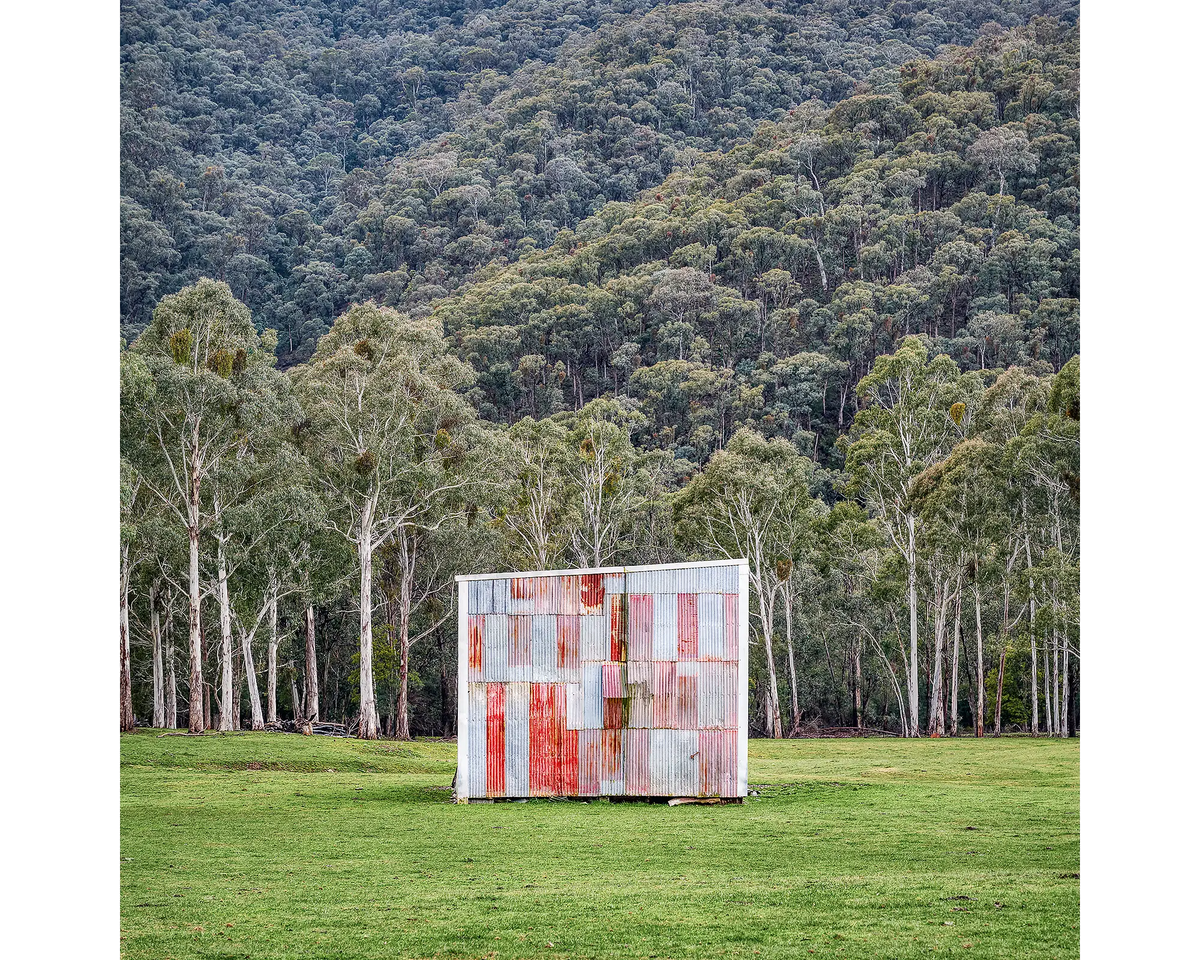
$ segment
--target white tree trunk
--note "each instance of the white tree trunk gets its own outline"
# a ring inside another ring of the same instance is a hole
[[[176,729],[178,724],[177,719],[177,685],[175,665],[173,604],[167,607],[167,616],[165,628],[166,687],[165,694],[165,726],[169,729]]]
[[[159,597],[161,588],[157,580],[151,584],[149,603],[152,649],[153,715],[153,727],[162,729],[165,725],[164,680],[163,674],[162,633]]]
[[[1043,662],[1043,683],[1045,718],[1048,733],[1053,736],[1056,732],[1053,723],[1053,717],[1050,688],[1049,645],[1045,636],[1042,643]]]
[[[983,652],[983,639],[980,592],[977,581],[973,586],[977,640],[976,661],[976,702],[975,717],[976,737],[984,737],[985,694]]]
[[[908,702],[910,717],[909,728],[911,736],[919,736],[918,649],[918,631],[916,546],[915,535],[915,516],[910,514],[907,518],[908,540],[908,553],[906,557],[908,568],[908,587],[910,642],[908,676]]]
[[[1038,670],[1036,636],[1036,604],[1035,585],[1032,573],[1032,563],[1029,531],[1027,524],[1024,533],[1024,544],[1027,568],[1030,572],[1029,583],[1030,626],[1029,624],[1031,657],[1031,734],[1036,737],[1039,732],[1039,710],[1037,681],[1038,675]],[[1022,518],[1026,516],[1026,507],[1024,498],[1022,498]]]
[[[960,651],[961,643],[961,604],[962,578],[960,573],[956,587],[953,632],[953,646],[951,668],[951,689],[948,707],[949,717],[949,732],[952,737],[958,735],[959,672]]]
[[[1059,650],[1058,631],[1056,626],[1052,632],[1052,687],[1053,695],[1052,699],[1054,732],[1056,736],[1062,736],[1063,730],[1061,707],[1061,698],[1059,664]]]
[[[200,505],[200,465],[199,420],[193,426],[189,462],[191,468],[188,509],[189,569],[189,652],[190,666],[189,689],[189,733],[201,733],[204,729],[204,684],[202,668],[201,612],[199,567]]]
[[[394,712],[394,736],[402,741],[411,739],[408,712],[408,695],[410,660],[409,626],[411,617],[413,581],[416,573],[417,549],[415,542],[411,544],[403,528],[400,532],[401,560],[402,565],[399,602],[399,622],[396,627],[400,658],[400,668]]]
[[[359,737],[366,739],[379,739],[379,729],[372,664],[373,652],[372,621],[372,567],[371,512],[368,506],[362,513],[359,536],[357,544],[360,566],[360,712]]]
[[[252,652],[252,633],[241,632],[242,642],[241,640],[244,667],[251,710],[251,730],[264,730],[264,722],[261,701]]]
[[[277,659],[278,637],[278,586],[272,577],[272,591],[269,611],[267,657],[267,722],[274,723],[278,722],[277,709]]]
[[[945,735],[944,671],[945,630],[949,600],[949,584],[935,577],[934,616],[934,652],[929,695],[928,733],[932,737],[941,737]]]
[[[200,733],[204,731],[204,684],[202,666],[200,615],[199,544],[199,526],[193,521],[189,529],[189,733]]]
[[[757,590],[765,652],[767,660],[769,684],[768,691],[767,714],[771,737],[782,738],[782,728],[777,676],[773,653],[772,637],[773,631],[773,615],[770,609],[771,599],[765,596],[764,578],[760,574]]]
[[[1060,736],[1065,737],[1069,736],[1070,724],[1068,712],[1070,708],[1069,667],[1069,647],[1065,636],[1062,645],[1062,657],[1061,672],[1062,694],[1061,698],[1062,702],[1061,712],[1062,722]]]
[[[219,704],[219,718],[218,729],[223,732],[234,730],[233,703],[233,691],[232,630],[226,559],[222,537],[217,536],[218,595],[221,641],[221,694]]]
[[[130,576],[129,548],[127,544],[121,545],[120,597],[120,731],[132,731],[135,727],[132,700],[132,686],[130,653],[128,599]]]

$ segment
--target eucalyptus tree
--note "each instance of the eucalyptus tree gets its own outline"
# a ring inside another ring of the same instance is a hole
[[[234,298],[227,284],[204,278],[176,294],[163,298],[155,309],[153,319],[131,348],[146,366],[153,385],[153,397],[130,423],[144,429],[143,442],[136,443],[137,467],[148,488],[188,535],[188,572],[190,676],[189,731],[203,730],[203,683],[200,624],[201,580],[200,543],[213,518],[211,487],[215,472],[245,443],[246,411],[254,407],[254,393],[260,388],[254,370],[274,363],[274,337],[256,333],[248,309]]]
[[[1074,356],[1051,381],[1044,409],[1035,411],[1009,445],[1013,466],[1039,494],[1044,506],[1045,549],[1041,561],[1033,567],[1033,582],[1045,600],[1036,623],[1050,640],[1044,664],[1047,689],[1047,721],[1055,734],[1067,735],[1070,688],[1070,659],[1073,653],[1078,663],[1078,648],[1072,649],[1071,639],[1078,634],[1080,434],[1080,359]]]
[[[886,554],[885,538],[877,522],[854,500],[841,500],[817,520],[814,531],[816,546],[814,562],[818,579],[825,586],[818,594],[821,618],[828,627],[843,627],[847,635],[856,726],[862,729],[865,704],[863,694],[863,650],[868,640],[886,671],[891,690],[895,697],[902,730],[908,735],[909,729],[900,680],[886,644],[890,632],[883,611],[889,604],[888,598],[879,596],[878,586],[887,581],[882,572]]]
[[[129,613],[131,576],[136,559],[135,544],[138,534],[137,515],[147,496],[142,479],[135,469],[122,457],[120,467],[120,503],[121,507],[120,546],[120,600],[119,615],[120,637],[119,661],[120,669],[120,728],[122,732],[134,730],[135,726],[132,692],[132,678],[130,644],[130,620]]]
[[[503,532],[512,569],[552,570],[563,565],[571,528],[577,525],[565,515],[571,508],[568,496],[567,458],[569,451],[567,426],[557,419],[534,420],[527,417],[514,424],[507,432],[508,448],[507,466],[508,488],[493,521]]]
[[[906,567],[909,622],[909,653],[907,669],[907,693],[910,734],[919,735],[918,671],[919,609],[917,588],[919,567],[918,538],[922,521],[919,506],[913,497],[918,476],[946,455],[960,429],[951,412],[960,395],[960,375],[956,364],[944,354],[930,359],[925,344],[918,336],[908,336],[894,354],[877,357],[869,374],[858,383],[859,408],[849,435],[839,439],[839,447],[845,452],[849,494],[858,497],[879,520]]]
[[[373,670],[372,594],[374,553],[401,530],[435,526],[468,511],[471,492],[490,480],[471,459],[478,432],[474,413],[459,391],[473,380],[470,368],[449,355],[438,320],[406,318],[392,309],[368,303],[352,306],[320,341],[311,361],[293,370],[293,383],[304,414],[297,430],[310,455],[319,492],[327,500],[330,524],[355,548],[359,569],[359,737],[377,739],[380,731]]]
[[[809,487],[814,465],[786,439],[769,440],[747,427],[737,432],[723,451],[718,452],[676,497],[675,506],[679,541],[695,553],[716,554],[730,558],[746,558],[757,607],[756,616],[767,659],[768,681],[766,708],[770,733],[775,739],[783,736],[778,680],[773,646],[776,602],[782,576],[792,574],[791,555],[796,544],[795,524],[813,507]]]
[[[303,498],[291,480],[296,471],[294,449],[283,440],[283,424],[298,419],[286,379],[275,369],[273,331],[263,337],[263,352],[247,365],[244,375],[247,382],[237,415],[237,443],[213,472],[209,485],[212,508],[211,538],[215,544],[213,590],[219,604],[221,683],[219,730],[234,729],[233,652],[235,623],[240,635],[240,645],[251,710],[252,729],[263,730],[264,719],[252,651],[253,637],[266,614],[276,610],[270,599],[279,597],[279,573],[260,563],[270,540],[281,527],[298,523]],[[256,618],[251,622],[239,614],[232,595],[246,592],[237,584],[244,568],[259,563],[258,582],[250,591],[263,599]]]
[[[299,482],[298,453],[289,446],[281,446],[263,465],[266,474],[258,478],[259,486],[237,507],[231,509],[223,520],[229,533],[225,547],[228,563],[227,580],[232,586],[229,608],[230,619],[238,637],[250,702],[252,730],[277,721],[277,665],[279,602],[303,588],[303,569],[310,555],[309,536],[324,511],[318,499]],[[254,642],[260,629],[266,629],[267,708],[264,714],[254,655]]]
[[[996,565],[997,555],[1012,515],[1012,507],[1004,481],[1001,448],[975,436],[956,445],[946,458],[927,470],[919,479],[916,494],[931,538],[958,559],[958,567],[950,575],[961,589],[965,582],[970,587],[974,602],[976,637],[975,666],[975,730],[977,738],[984,736],[985,694],[985,667],[982,605],[988,586],[997,584],[1001,577]],[[933,554],[937,547],[931,546],[928,551]]]
[[[581,567],[601,567],[614,560],[621,545],[623,532],[643,501],[642,491],[635,480],[638,454],[630,438],[631,424],[640,418],[615,401],[597,400],[590,403],[574,416],[567,434],[566,478],[570,496],[575,508],[570,548],[575,562]]]
[[[394,663],[395,697],[392,729],[395,737],[404,740],[411,739],[409,716],[409,687],[411,654],[415,645],[438,632],[457,611],[454,578],[458,573],[480,569],[497,551],[499,536],[492,527],[483,522],[483,511],[470,506],[464,511],[455,511],[452,505],[442,503],[448,514],[429,524],[409,524],[402,527],[380,548],[378,583],[383,600]],[[417,627],[413,626],[418,614],[422,614]]]
[[[140,585],[147,603],[151,659],[153,727],[175,727],[176,692],[172,624],[177,594],[186,594],[186,576],[179,576],[187,564],[186,541],[178,525],[156,501],[151,501],[152,508],[141,522],[139,531],[146,563],[143,569]]]
[[[1031,733],[1036,736],[1040,728],[1038,680],[1039,676],[1038,643],[1040,619],[1038,615],[1038,593],[1035,582],[1034,545],[1041,551],[1041,536],[1034,537],[1041,524],[1043,492],[1036,484],[1028,482],[1026,471],[1016,463],[1021,450],[1025,447],[1024,432],[1032,417],[1045,409],[1050,387],[1048,378],[1040,378],[1026,368],[1011,367],[999,375],[994,384],[985,392],[977,420],[977,429],[981,437],[1003,449],[1001,468],[1003,479],[1010,492],[1010,502],[1016,501],[1018,518],[1012,529],[1025,560],[1025,595],[1029,616],[1031,717]]]

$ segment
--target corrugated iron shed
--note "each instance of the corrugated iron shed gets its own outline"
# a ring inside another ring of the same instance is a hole
[[[744,560],[640,567],[494,574],[459,578],[459,799],[561,796],[745,797],[748,722],[748,569]]]

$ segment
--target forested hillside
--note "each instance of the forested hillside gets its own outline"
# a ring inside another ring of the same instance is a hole
[[[305,359],[334,318],[352,302],[371,297],[416,308],[458,287],[480,267],[547,244],[613,200],[627,202],[708,152],[747,140],[761,120],[782,120],[795,105],[815,98],[831,105],[865,89],[893,94],[904,62],[934,55],[943,44],[971,44],[979,27],[1014,26],[1046,12],[1073,21],[1074,3],[931,0],[927,2],[698,3],[656,7],[652,3],[450,2],[169,3],[145,1],[122,4],[122,331],[129,340],[147,324],[156,300],[205,275],[224,280],[251,307],[260,326],[278,329],[284,363]],[[1013,65],[1018,88],[998,91],[1006,101],[1032,76],[1041,84],[1040,67]]]
[[[775,737],[817,725],[938,734],[1014,727],[1065,734],[1075,729],[1079,668],[1079,42],[1074,4],[1009,2],[559,4],[126,3],[122,33],[122,716],[165,725],[261,726],[284,718],[350,720],[364,736],[454,733],[455,573],[747,556],[753,590],[752,729]]]

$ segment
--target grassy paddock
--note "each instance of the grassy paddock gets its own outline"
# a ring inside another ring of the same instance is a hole
[[[548,801],[468,806],[448,804],[456,747],[440,742],[404,744],[271,734],[167,737],[142,732],[122,737],[121,889],[122,953],[129,958],[472,957],[911,957],[935,952],[970,957],[1071,957],[1079,954],[1079,742],[1028,739],[751,741],[749,779],[760,795],[741,806],[709,807]]]

